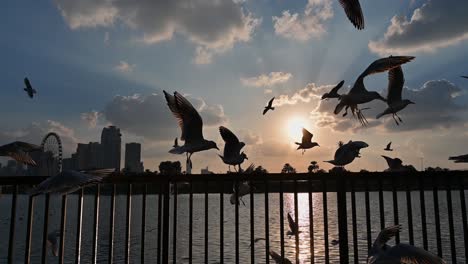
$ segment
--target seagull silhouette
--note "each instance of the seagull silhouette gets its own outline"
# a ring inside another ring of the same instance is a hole
[[[338,93],[339,89],[343,86],[344,82],[344,80],[343,80],[335,86],[331,91],[322,95],[321,100],[325,99],[338,98],[341,96]]]
[[[310,149],[316,146],[319,146],[319,144],[315,142],[312,142],[312,140],[313,134],[304,128],[302,130],[302,134],[303,134],[301,143],[297,142],[295,142],[296,146],[297,144],[298,146],[297,150],[302,149],[302,155],[308,149]]]
[[[42,151],[42,147],[32,144],[25,142],[19,141],[15,141],[15,142],[1,146],[0,147],[0,156],[8,156],[20,163],[32,166],[36,166],[36,162],[33,160],[29,154],[30,152],[41,151]]]
[[[376,117],[377,119],[387,114],[391,114],[397,125],[402,122],[402,119],[396,114],[410,104],[414,104],[414,102],[406,99],[402,100],[402,93],[404,82],[404,75],[401,66],[397,67],[392,69],[388,73],[388,80],[389,78],[387,100],[388,108],[383,112]]]
[[[247,157],[247,156],[244,152],[240,153],[240,150],[245,146],[245,142],[240,142],[236,135],[230,130],[224,126],[220,126],[219,129],[221,136],[225,142],[224,151],[223,156],[219,155],[225,164],[229,165],[229,169],[232,164],[235,167],[237,164],[239,167],[239,173],[241,170],[241,165]]]
[[[24,89],[30,98],[32,98],[35,96],[33,95],[37,93],[38,92],[34,89],[33,89],[28,78],[24,78],[24,83],[26,87]]]
[[[389,241],[400,232],[401,226],[400,225],[388,227],[382,230],[374,242],[369,254],[367,262],[368,264],[389,263],[416,263],[445,264],[446,262],[436,255],[422,249],[411,245],[401,243],[393,246],[386,244]]]
[[[283,257],[274,251],[270,249],[269,252],[269,254],[273,260],[274,260],[276,264],[292,264],[292,263],[288,258],[284,257]]]
[[[339,142],[339,147],[336,151],[334,156],[334,160],[324,161],[330,163],[338,167],[343,167],[348,164],[349,164],[354,161],[355,158],[359,158],[360,156],[360,149],[365,148],[369,146],[368,144],[362,141],[350,141],[346,144],[341,143],[343,142]]]
[[[205,140],[203,136],[203,122],[201,117],[198,112],[188,100],[178,92],[174,92],[174,95],[171,95],[165,91],[163,91],[169,108],[176,118],[177,119],[182,132],[180,139],[184,141],[184,145],[172,148],[169,152],[173,154],[181,154],[186,153],[187,163],[192,168],[191,157],[193,153],[211,149],[219,149],[214,141]]]
[[[468,154],[464,155],[456,156],[449,157],[449,160],[453,160],[456,163],[468,163]]]
[[[288,231],[288,235],[293,236],[300,233],[298,224],[296,223],[290,213],[288,213],[287,217],[290,230]]]
[[[345,12],[348,18],[351,22],[358,30],[362,30],[365,26],[363,13],[360,5],[359,0],[339,0],[339,1]]]
[[[384,150],[387,151],[393,151],[393,149],[391,149],[391,146],[392,142],[389,142]]]
[[[364,104],[376,99],[386,101],[380,94],[374,91],[368,91],[364,84],[364,78],[370,75],[387,71],[399,66],[410,61],[414,59],[414,57],[406,56],[390,56],[390,57],[379,59],[370,64],[364,72],[362,72],[355,82],[348,94],[344,94],[339,97],[340,102],[336,107],[333,114],[339,114],[342,109],[346,107],[346,112],[342,116],[347,116],[347,109],[351,108],[352,113],[360,122],[363,126],[367,126],[367,121],[361,111],[358,107],[359,104]]]
[[[468,79],[468,76],[462,76],[460,77]]]
[[[263,111],[263,115],[265,115],[269,110],[273,110],[276,108],[272,107],[273,102],[275,98],[274,96],[268,103],[267,107],[266,105]]]

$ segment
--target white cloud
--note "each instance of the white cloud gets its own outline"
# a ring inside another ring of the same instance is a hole
[[[133,72],[136,66],[135,64],[130,64],[125,61],[120,61],[119,64],[114,67],[115,70],[120,72],[122,73],[126,73]]]
[[[333,17],[332,0],[309,0],[304,11],[304,14],[299,14],[297,13],[291,14],[289,10],[285,10],[280,17],[273,16],[274,28],[276,34],[286,38],[302,41],[306,41],[313,37],[319,38],[326,32],[324,22],[325,22]]]
[[[275,85],[278,84],[284,83],[291,79],[294,76],[290,73],[284,72],[272,72],[268,74],[269,75],[263,74],[255,77],[245,78],[241,78],[241,83],[246,86],[259,87],[270,87]]]
[[[383,37],[379,40],[370,42],[369,47],[372,52],[382,55],[395,54],[405,54],[419,52],[433,52],[440,48],[442,48],[457,44],[468,39],[468,16],[465,14],[468,9],[468,1],[452,0],[427,0],[423,5],[415,10],[410,18],[395,16],[391,19],[391,23]]]
[[[86,123],[89,128],[95,128],[97,124],[100,115],[101,114],[97,111],[92,110],[94,111],[83,113],[81,115],[81,119]]]
[[[319,99],[326,92],[330,91],[335,85],[326,85],[318,86],[314,83],[309,83],[303,88],[295,92],[291,95],[283,94],[277,97],[275,101],[275,106],[290,105],[294,105],[298,103],[307,103],[314,99]]]

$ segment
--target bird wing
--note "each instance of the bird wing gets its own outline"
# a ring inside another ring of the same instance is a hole
[[[28,78],[24,78],[24,83],[26,87],[28,90],[31,89],[32,89],[32,87]]]
[[[468,76],[462,76],[460,77],[468,79]]]
[[[361,7],[359,1],[360,0],[339,0],[339,1],[345,12],[348,18],[356,28],[360,30],[364,29],[365,24],[364,23],[364,18]]]
[[[275,98],[274,96],[272,99],[270,99],[269,103],[268,101],[268,106],[269,108],[272,107],[273,102]]]
[[[289,213],[288,213],[287,217],[289,225],[291,231],[295,233],[295,231],[296,233],[298,228],[297,224]]]
[[[400,225],[396,225],[396,226],[387,227],[381,231],[376,239],[373,244],[373,247],[376,248],[382,248],[386,243],[400,232],[401,227]]]
[[[265,115],[269,110],[269,108],[265,107],[265,109],[263,111],[263,115]]]
[[[68,194],[73,192],[85,186],[101,182],[103,179],[102,177],[93,175],[86,173],[75,171],[64,171],[54,176],[50,177],[43,181],[28,192],[33,196],[38,195],[44,193],[51,193]]]
[[[302,130],[303,137],[302,135],[302,143],[304,143],[311,142],[312,140],[313,134],[309,132],[309,131],[304,128]]]
[[[163,91],[168,105],[171,111],[174,115],[178,121],[180,127],[182,131],[181,139],[186,141],[188,143],[199,141],[204,139],[202,131],[203,123],[202,119],[197,110],[193,106],[187,99],[177,92],[175,92],[173,96],[169,94],[165,91]]]
[[[7,151],[8,155],[9,156],[18,162],[28,165],[32,166],[36,166],[37,165],[36,163],[28,153],[21,150],[22,149],[17,149],[16,151],[8,152]]]
[[[279,254],[272,250],[269,250],[269,254],[276,263],[281,263],[281,256]]]
[[[225,142],[224,153],[225,154],[223,154],[225,158],[234,156],[239,155],[239,153],[242,148],[245,144],[243,142],[239,142],[239,140],[235,134],[227,128],[223,126],[220,126],[219,129],[221,136]]]
[[[383,155],[381,155],[386,161],[388,165],[389,169],[390,168],[394,167],[392,166],[393,164],[393,159],[387,156]]]
[[[402,92],[403,86],[405,81],[403,72],[401,66],[399,66],[389,70],[388,75],[388,88],[387,101],[390,105],[394,103],[394,102],[398,102],[402,100]]]
[[[343,86],[344,82],[344,80],[343,80],[333,88],[330,92],[331,94],[335,94],[335,93],[337,94],[339,89]]]
[[[11,144],[13,144],[18,148],[22,149],[22,150],[27,152],[38,151],[42,150],[42,147],[37,145],[25,142],[20,141],[16,141]]]
[[[456,156],[449,157],[449,160],[459,160],[468,159],[468,154],[464,155]]]
[[[400,263],[411,264],[424,264],[428,263],[435,264],[445,264],[446,262],[442,259],[434,254],[431,253],[420,248],[405,244],[398,244],[388,250],[386,255],[392,259],[399,259]]]
[[[250,174],[254,172],[255,168],[255,163],[254,165],[253,163],[248,166],[250,167],[246,167],[248,168],[244,170],[245,175],[246,174]]]
[[[389,142],[387,145],[386,149],[390,149],[392,142]]]

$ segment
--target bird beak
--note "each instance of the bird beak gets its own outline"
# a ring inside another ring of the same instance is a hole
[[[317,144],[318,147],[321,147],[319,146],[321,145]]]

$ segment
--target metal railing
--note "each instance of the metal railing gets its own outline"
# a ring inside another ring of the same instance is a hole
[[[46,177],[0,177],[3,194],[0,194],[0,208],[4,216],[0,220],[0,263],[64,262],[85,263],[212,263],[272,263],[268,250],[274,250],[294,263],[365,263],[367,253],[379,231],[386,226],[401,224],[404,230],[395,239],[396,243],[404,242],[424,248],[442,257],[449,263],[465,263],[468,256],[468,238],[465,189],[468,181],[468,173],[461,171],[445,172],[379,173],[237,175],[238,174],[110,177],[103,184],[88,187],[68,196],[43,195],[31,198],[23,193]],[[57,225],[60,232],[58,260],[48,253],[47,235]],[[228,200],[241,181],[247,181],[253,186],[242,202],[231,204]],[[290,211],[302,232],[288,237],[286,216]]]

